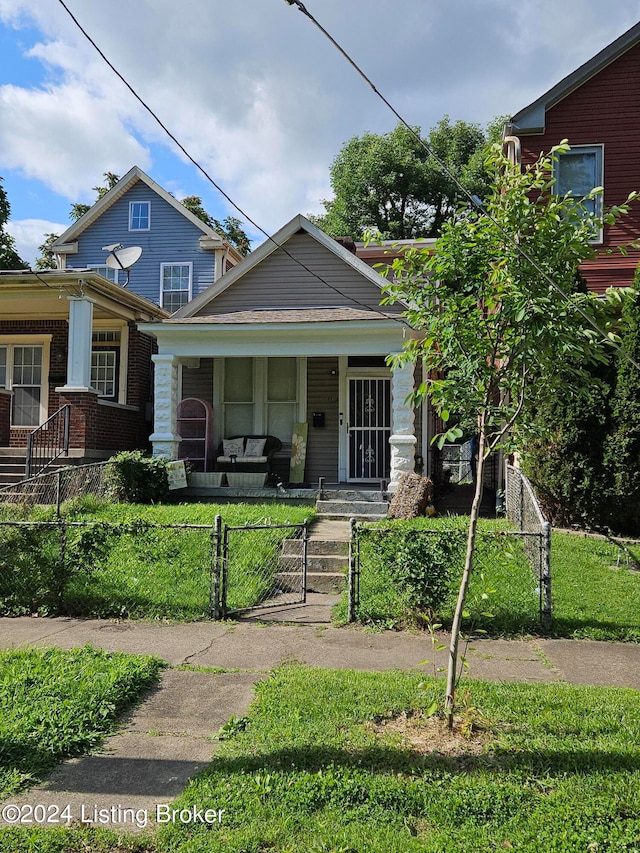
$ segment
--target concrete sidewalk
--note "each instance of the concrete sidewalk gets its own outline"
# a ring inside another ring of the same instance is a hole
[[[418,669],[431,673],[432,667],[418,667],[419,661],[434,657],[429,636],[405,632],[370,633],[358,627],[332,628],[329,619],[331,596],[310,596],[308,604],[260,613],[239,622],[170,624],[62,618],[0,618],[0,648],[15,648],[26,645],[74,648],[88,644],[101,649],[157,655],[173,666],[185,664],[227,671],[215,672],[169,669],[147,699],[124,720],[120,733],[106,740],[103,749],[94,754],[65,762],[41,785],[10,800],[18,805],[68,806],[72,817],[94,823],[101,810],[110,818],[98,824],[134,831],[153,821],[157,805],[167,803],[181,791],[189,778],[208,763],[217,744],[209,738],[232,716],[242,717],[248,709],[256,681],[278,665],[295,661],[312,666],[361,670]],[[469,678],[534,682],[566,681],[570,683],[640,688],[640,645],[531,638],[522,640],[475,640],[467,654]],[[446,649],[437,655],[437,666],[446,665]]]

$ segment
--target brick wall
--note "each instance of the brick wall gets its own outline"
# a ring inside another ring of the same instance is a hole
[[[148,449],[152,424],[146,418],[152,399],[153,384],[151,355],[157,350],[156,340],[140,332],[133,323],[129,324],[128,377],[126,401],[128,406],[136,407],[136,411],[102,403],[95,393],[59,393],[54,390],[65,384],[67,373],[67,348],[68,326],[66,320],[36,321],[0,321],[0,335],[51,335],[48,410],[49,416],[67,403],[72,405],[70,448],[109,452],[128,449]],[[10,402],[3,403],[2,397],[10,399],[10,395],[0,395],[0,446],[25,447],[30,429],[9,429],[10,417],[9,412]],[[3,406],[8,409],[5,415]]]
[[[10,428],[11,398],[11,394],[0,390],[0,446],[9,446]]]

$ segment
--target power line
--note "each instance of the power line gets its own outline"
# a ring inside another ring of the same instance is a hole
[[[75,25],[112,71],[121,81],[143,108],[147,111],[166,134],[186,157],[212,186],[217,190],[238,213],[258,231],[285,254],[295,263],[323,284],[344,298],[348,299],[352,302],[387,319],[391,319],[403,325],[407,325],[405,321],[390,314],[383,312],[344,293],[291,254],[284,245],[280,244],[264,229],[249,216],[211,176],[205,169],[189,152],[149,105],[145,101],[109,59],[81,24],[63,0],[58,0]]]
[[[404,118],[374,84],[372,80],[331,34],[309,11],[301,0],[284,0],[288,5],[294,6],[307,17],[332,44],[385,105],[433,159],[438,167],[475,208],[488,218],[507,242],[538,272],[551,287],[555,290],[614,348],[640,371],[640,364],[621,347],[609,338],[608,334],[594,321],[584,309],[573,301],[570,297],[535,260],[512,235],[507,232],[470,192],[466,189],[427,143]]]

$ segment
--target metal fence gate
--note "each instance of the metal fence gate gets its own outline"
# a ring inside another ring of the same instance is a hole
[[[306,591],[308,527],[305,521],[303,524],[224,526],[221,544],[221,553],[217,562],[221,569],[216,575],[216,587],[219,579],[219,614],[216,607],[216,617],[225,618],[232,613],[306,602]]]

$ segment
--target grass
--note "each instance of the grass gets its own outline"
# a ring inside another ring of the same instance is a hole
[[[419,716],[431,700],[435,684],[419,674],[344,672],[289,666],[257,685],[257,698],[249,712],[247,724],[221,743],[209,767],[191,782],[174,807],[224,808],[223,825],[210,828],[178,825],[135,838],[75,829],[54,831],[11,829],[0,835],[0,850],[36,853],[121,850],[192,853],[292,853],[299,850],[323,853],[482,853],[504,849],[522,852],[637,851],[640,832],[640,697],[636,691],[552,684],[493,684],[478,682],[462,687],[471,691],[462,718],[475,726],[470,739],[459,735],[448,743],[434,719]]]
[[[622,550],[611,540],[554,531],[552,539],[552,592],[553,614],[552,636],[572,638],[640,642],[640,574],[632,567],[640,562],[640,543]],[[479,629],[494,636],[542,633],[539,617],[539,592],[536,579],[528,564],[520,542],[512,537],[496,537],[499,532],[509,529],[505,521],[480,520],[475,568],[468,592],[467,605],[470,615],[463,626],[466,631]],[[374,541],[368,544],[363,540],[360,586],[360,621],[377,628],[395,628],[424,623],[406,594],[406,587],[380,559],[381,550]],[[458,538],[451,557],[449,595],[438,608],[436,620],[446,625],[451,621],[464,554],[464,537],[469,518],[450,517],[395,523],[400,529],[455,531],[448,541]],[[336,621],[345,621],[347,614],[346,594],[335,610]]]
[[[105,652],[86,647],[70,651],[51,649],[19,649],[0,652],[0,797],[4,798],[35,782],[63,758],[84,752],[96,746],[105,735],[113,731],[117,716],[140,697],[155,681],[163,664],[160,660],[148,657]]]
[[[65,507],[64,520],[97,522],[103,526],[96,529],[73,529],[67,539],[65,573],[60,576],[59,535],[55,529],[46,535],[13,528],[3,531],[0,543],[0,562],[4,570],[4,578],[0,585],[0,609],[6,615],[61,613],[76,616],[189,620],[209,618],[214,548],[211,528],[157,529],[149,525],[213,525],[219,513],[227,525],[300,523],[313,516],[313,508],[298,504],[201,504],[139,505],[113,503],[84,499]],[[242,576],[259,578],[269,573],[264,567],[273,566],[286,530],[238,533],[235,537],[251,538],[242,552],[237,547],[233,553],[243,564]],[[230,586],[229,607],[247,606],[258,600],[265,584],[257,583],[238,590]],[[40,508],[29,515],[32,520],[51,520],[53,510]],[[39,570],[25,572],[24,560]],[[108,530],[106,525],[120,525],[115,531]]]

